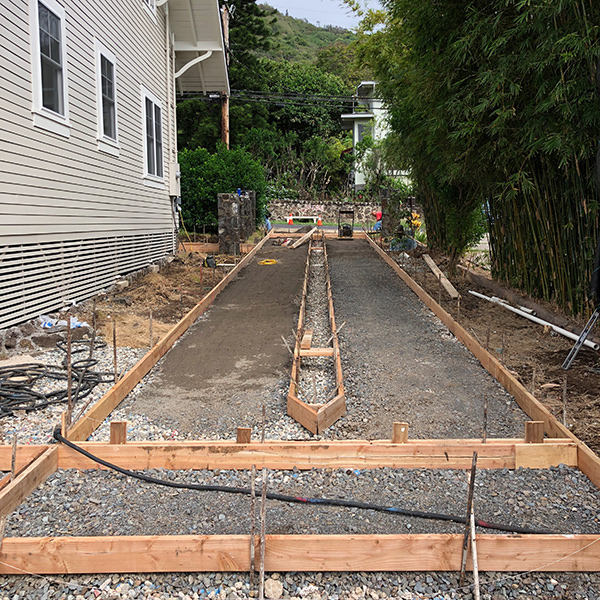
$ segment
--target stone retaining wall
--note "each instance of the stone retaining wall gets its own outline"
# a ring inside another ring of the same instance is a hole
[[[358,224],[374,223],[374,218],[370,215],[373,210],[377,211],[381,210],[381,204],[369,202],[309,201],[295,201],[273,200],[268,205],[271,216],[271,221],[287,221],[289,215],[300,216],[304,215],[311,216],[320,214],[323,222],[338,223],[338,211],[341,209],[345,210],[350,209],[355,211],[355,222]]]

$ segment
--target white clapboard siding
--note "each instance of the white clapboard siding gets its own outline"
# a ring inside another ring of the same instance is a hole
[[[86,299],[113,284],[116,278],[157,261],[176,249],[175,220],[168,184],[170,163],[176,161],[176,135],[171,66],[167,60],[165,8],[157,8],[155,19],[145,10],[143,0],[56,0],[65,10],[70,136],[66,138],[33,126],[32,103],[32,60],[29,25],[30,0],[0,0],[0,191],[0,328],[8,327],[46,312]],[[117,110],[119,157],[98,150],[95,39],[116,56]],[[164,185],[146,185],[144,178],[145,126],[142,111],[142,86],[161,101]]]
[[[133,265],[133,270],[141,269],[161,259],[174,246],[173,232],[160,235],[137,235],[99,239],[91,239],[72,242],[52,242],[0,248],[1,261],[7,267],[0,276],[0,285],[3,290],[10,290],[9,294],[3,294],[0,304],[0,328],[5,328],[44,312],[68,306],[89,297],[89,289],[94,294],[105,290],[117,280],[128,265]]]

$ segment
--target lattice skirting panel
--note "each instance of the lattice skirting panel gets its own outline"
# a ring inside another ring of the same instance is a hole
[[[91,297],[112,285],[119,277],[148,266],[176,250],[176,232],[163,232],[91,239],[74,240],[61,242],[47,242],[0,246],[0,329],[21,323],[44,313],[59,309]]]

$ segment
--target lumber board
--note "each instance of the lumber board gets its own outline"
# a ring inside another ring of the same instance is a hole
[[[317,411],[290,393],[287,398],[287,414],[303,426],[314,434],[318,434]]]
[[[302,338],[300,346],[301,350],[311,348],[312,341],[313,335],[313,330],[306,330],[303,335]]]
[[[318,432],[320,433],[337,421],[340,418],[345,415],[346,410],[345,396],[343,392],[339,394],[329,402],[320,408],[317,413],[317,422]]]
[[[578,467],[578,450],[576,445],[556,445],[523,443],[525,444],[517,444],[515,448],[515,468],[524,467],[522,468],[544,469],[561,464],[574,467]]]
[[[248,255],[226,276],[194,307],[116,384],[81,417],[67,433],[66,438],[75,441],[86,440],[104,421],[116,407],[136,386],[142,379],[166,353],[181,336],[212,304],[217,296],[253,258],[260,249],[272,235],[271,232],[262,239]]]
[[[590,449],[581,442],[569,429],[559,422],[545,406],[539,401],[494,357],[472,336],[459,324],[437,303],[390,257],[368,236],[366,236],[367,243],[381,256],[424,303],[473,354],[487,371],[500,383],[529,417],[533,420],[544,422],[544,431],[549,437],[558,438],[569,438],[582,445],[578,451],[578,467],[596,486],[600,488],[600,458]]]
[[[334,356],[334,348],[318,348],[314,348],[300,349],[300,357],[329,357]]]
[[[47,449],[18,475],[0,491],[0,515],[5,515],[9,514],[22,503],[25,498],[51,475],[58,469],[58,446],[52,446]]]
[[[218,572],[246,571],[250,570],[250,535],[213,535],[209,536],[156,536],[5,538],[0,551],[0,574],[32,573],[53,575],[85,573]],[[394,535],[267,535],[265,539],[265,570],[272,572],[303,571],[328,571],[345,572],[368,571],[456,571],[460,569],[462,534],[398,534]],[[550,571],[577,571],[588,572],[600,570],[600,535],[488,535],[484,534],[477,537],[479,569],[483,571]],[[466,568],[473,569],[470,560]]]
[[[51,446],[45,445],[18,445],[16,459],[16,472],[19,473],[34,460],[38,457]],[[12,445],[0,445],[0,471],[11,471],[12,451]]]
[[[459,292],[456,289],[451,283],[445,275],[439,268],[435,262],[428,254],[424,254],[423,257],[424,260],[429,267],[444,289],[452,299],[458,299],[460,296]]]
[[[484,445],[481,440],[409,440],[401,445],[388,440],[371,441],[361,440],[339,441],[272,441],[239,444],[235,441],[145,442],[129,442],[123,445],[115,445],[99,442],[82,442],[80,446],[102,459],[128,469],[249,469],[254,464],[259,468],[290,469],[295,466],[300,469],[321,468],[377,468],[381,467],[416,468],[468,469],[471,465],[473,451],[478,453],[478,466],[483,469],[504,468],[515,468],[516,447],[525,445],[523,439],[490,440]],[[530,466],[526,461],[527,453],[538,449],[533,459],[538,466],[542,457],[546,456],[553,462],[557,452],[553,447],[577,449],[577,445],[570,440],[559,440],[540,445],[526,445],[520,466]],[[59,445],[58,468],[90,469],[97,468],[97,464],[66,446]],[[316,420],[316,410],[303,404],[304,409]],[[547,447],[549,452],[541,451]]]
[[[295,249],[306,242],[318,229],[319,228],[315,227],[305,234],[290,246],[293,249]]]

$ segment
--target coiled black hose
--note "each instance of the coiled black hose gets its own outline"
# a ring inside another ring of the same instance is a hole
[[[0,368],[0,417],[13,415],[15,411],[23,411],[30,412],[42,409],[55,404],[67,402],[67,386],[50,392],[42,392],[35,388],[41,385],[44,379],[58,381],[67,381],[66,349],[66,343],[62,340],[57,343],[57,347],[66,354],[61,366],[37,363],[25,364]],[[74,383],[72,398],[74,404],[80,399],[87,397],[99,383],[111,383],[114,377],[112,373],[90,370],[99,362],[91,357],[71,362],[71,378]],[[90,351],[92,341],[86,339],[73,342],[71,351],[72,355]],[[106,347],[106,342],[94,341],[95,348]]]
[[[319,498],[307,498],[267,492],[266,498],[283,502],[354,508],[363,509],[431,520],[448,521],[465,524],[465,517],[386,506],[350,500]],[[247,488],[205,484],[181,483],[160,479],[119,467],[94,455],[81,447],[66,439],[61,433],[61,427],[57,426],[54,431],[54,439],[66,445],[81,454],[103,466],[129,477],[153,484],[179,489],[251,495],[251,490]],[[483,528],[522,534],[546,534],[550,532],[488,522],[477,518],[475,524]],[[256,496],[260,495],[260,491],[256,490]]]

